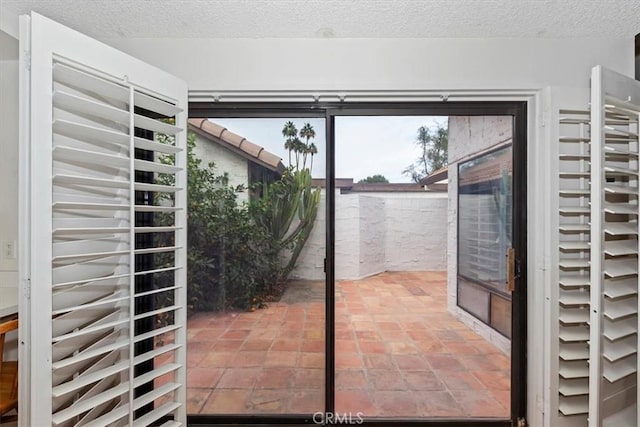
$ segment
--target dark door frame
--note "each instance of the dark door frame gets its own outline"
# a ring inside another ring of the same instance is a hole
[[[475,116],[506,115],[513,116],[513,240],[518,268],[515,289],[512,295],[511,397],[511,419],[426,419],[402,420],[403,424],[438,426],[515,426],[518,419],[526,419],[527,387],[527,166],[527,101],[466,101],[460,102],[381,102],[336,103],[332,102],[300,103],[279,102],[275,103],[189,103],[189,118],[223,117],[228,118],[325,118],[327,154],[326,171],[326,292],[325,303],[326,325],[325,372],[325,413],[334,412],[335,384],[335,209],[335,116]],[[315,424],[312,415],[189,415],[189,425],[234,424],[269,424],[310,425]],[[389,426],[397,424],[398,419],[376,418],[364,419],[364,425]]]

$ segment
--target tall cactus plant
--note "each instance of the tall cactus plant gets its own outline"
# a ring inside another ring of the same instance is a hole
[[[284,281],[293,270],[300,255],[312,231],[317,215],[321,195],[320,188],[312,188],[312,173],[311,168],[313,157],[318,152],[315,144],[311,140],[316,136],[311,124],[306,123],[299,134],[293,122],[286,122],[282,132],[285,139],[285,147],[289,152],[290,164],[292,159],[291,152],[294,152],[295,165],[291,164],[284,172],[280,180],[270,184],[262,183],[262,198],[254,203],[260,204],[260,209],[253,209],[255,222],[262,226],[273,238],[285,259],[283,268],[277,280]],[[310,167],[307,167],[307,159],[310,155]],[[302,154],[302,162],[298,161]],[[300,139],[305,138],[306,143]]]

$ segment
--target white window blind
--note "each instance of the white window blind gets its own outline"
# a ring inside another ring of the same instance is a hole
[[[558,321],[556,325],[558,337],[557,357],[554,361],[557,365],[558,379],[558,410],[561,415],[581,420],[585,423],[588,410],[589,370],[588,359],[590,280],[590,156],[589,111],[561,110],[559,116],[558,163],[559,167],[558,184],[558,277],[557,281]]]
[[[591,105],[592,188],[591,195],[592,221],[591,226],[592,241],[591,266],[592,290],[591,294],[590,379],[589,426],[638,426],[637,400],[638,370],[638,259],[639,207],[638,118],[640,114],[640,83],[597,66],[592,72]]]
[[[186,266],[186,160],[185,111],[186,89],[184,83],[119,52],[32,13],[30,21],[32,60],[30,74],[30,164],[28,212],[30,270],[24,273],[31,281],[30,320],[21,323],[30,329],[30,395],[28,425],[145,426],[160,422],[170,427],[185,424]]]

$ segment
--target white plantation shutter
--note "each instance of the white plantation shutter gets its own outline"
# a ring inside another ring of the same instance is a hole
[[[552,410],[557,411],[558,418],[552,418],[552,426],[638,427],[638,363],[639,211],[639,158],[638,123],[640,115],[640,82],[596,66],[592,72],[590,109],[586,111],[560,110],[558,151],[559,155],[557,285],[554,296],[557,301],[556,347],[552,349],[552,371],[558,375],[550,380],[556,393],[552,398]]]
[[[589,352],[588,345],[589,334],[590,242],[590,158],[589,111],[561,110],[559,119],[558,160],[559,169],[558,182],[558,270],[557,289],[558,311],[557,333],[558,339],[557,357],[554,361],[557,365],[558,394],[557,409],[561,416],[577,421],[576,426],[587,422],[585,415],[588,411],[589,366],[588,361]]]
[[[25,203],[28,266],[21,276],[30,280],[30,318],[20,326],[28,328],[30,349],[28,359],[23,358],[22,368],[30,377],[28,411],[20,410],[22,425],[146,426],[161,420],[166,425],[185,425],[186,212],[186,86],[180,80],[34,13],[21,22],[30,28],[30,54],[28,142],[29,170]]]
[[[589,426],[638,426],[637,398],[638,374],[638,299],[639,175],[638,119],[640,114],[640,82],[599,67],[593,69],[591,84],[591,159],[592,169],[591,205],[592,213],[591,268],[590,367]]]

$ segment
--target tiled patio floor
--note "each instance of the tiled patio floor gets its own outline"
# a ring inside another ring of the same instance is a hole
[[[363,280],[338,282],[336,297],[336,412],[362,412],[366,416],[439,417],[508,417],[510,379],[509,358],[446,312],[446,272],[394,272],[380,274]],[[271,304],[268,308],[250,312],[218,314],[198,313],[190,319],[188,325],[188,413],[216,414],[227,413],[311,413],[323,410],[324,382],[324,302],[316,298],[299,302]]]

